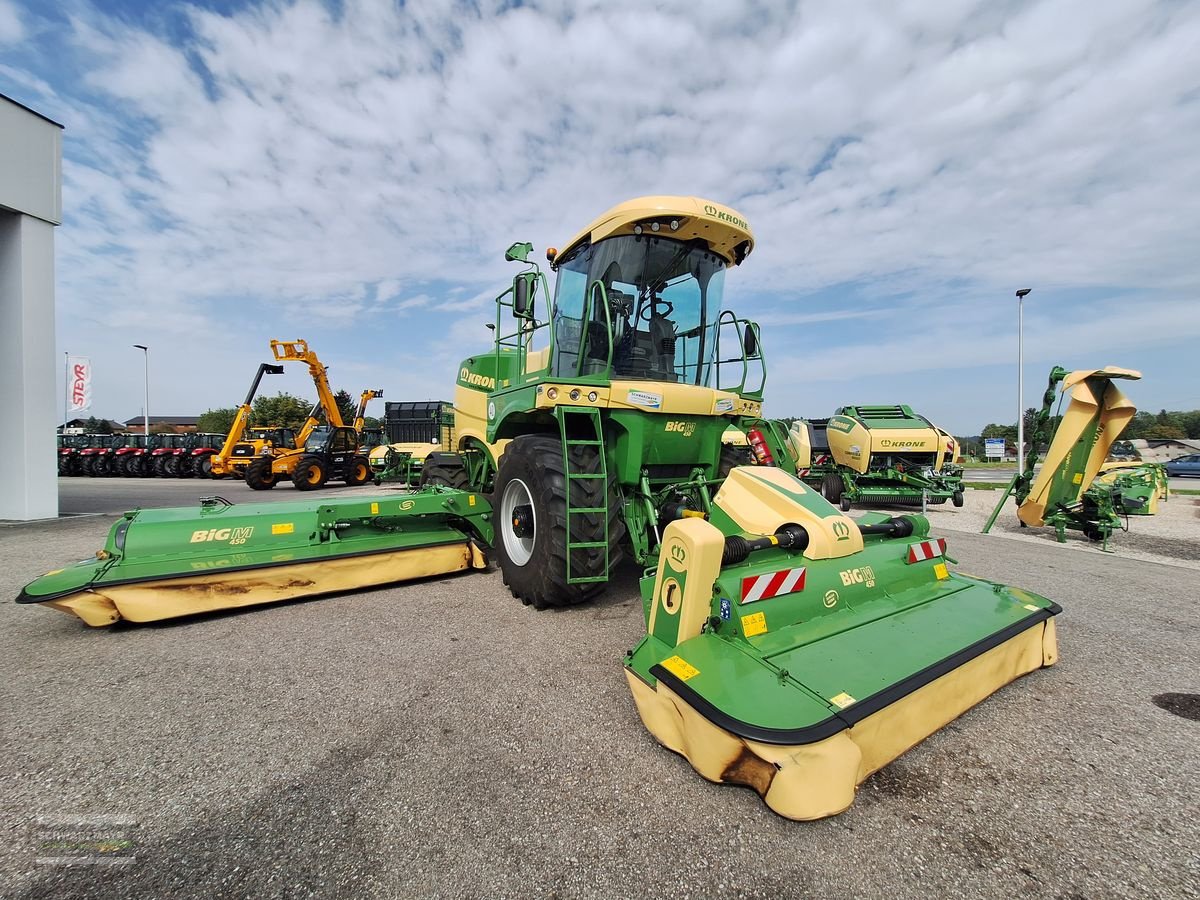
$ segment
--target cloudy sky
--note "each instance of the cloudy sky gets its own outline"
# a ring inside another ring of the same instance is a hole
[[[388,399],[448,398],[459,359],[488,346],[492,301],[514,271],[501,255],[515,239],[557,247],[608,206],[640,194],[697,194],[737,208],[757,232],[756,252],[727,278],[726,305],[762,322],[769,363],[768,413],[825,416],[841,403],[908,402],[961,435],[1016,416],[1016,288],[1034,288],[1025,305],[1027,406],[1034,404],[1049,366],[1122,365],[1145,373],[1128,391],[1141,408],[1200,408],[1196,355],[1200,312],[1200,4],[1143,0],[810,3],[806,2],[387,2],[383,0],[165,2],[0,0],[0,91],[64,124],[64,223],[57,233],[58,349],[94,358],[94,414],[125,419],[142,411],[142,343],[152,346],[151,414],[184,415],[238,403],[271,338],[306,337],[328,363],[336,388],[384,387]],[[269,384],[311,396],[302,369]]]

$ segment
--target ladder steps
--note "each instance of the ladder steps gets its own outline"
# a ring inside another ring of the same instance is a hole
[[[556,412],[563,449],[564,468],[567,484],[596,480],[607,482],[608,475],[601,417],[596,409],[557,407]],[[608,495],[606,489],[600,506],[572,507],[569,490],[566,500],[568,523],[573,515],[601,515],[604,531],[602,540],[572,542],[568,533],[567,550],[604,550],[604,574],[592,576],[576,576],[572,574],[571,553],[567,554],[567,580],[568,584],[599,583],[608,581],[609,569],[608,511]],[[584,448],[595,453],[595,458],[572,461],[571,448]],[[567,418],[572,420],[571,432],[590,435],[584,438],[568,438]],[[577,471],[581,465],[596,464],[597,472]]]

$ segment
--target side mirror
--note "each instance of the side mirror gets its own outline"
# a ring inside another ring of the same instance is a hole
[[[529,319],[533,318],[534,304],[530,273],[524,273],[514,278],[513,287],[513,315],[518,318]]]
[[[529,254],[533,251],[531,242],[518,242],[511,245],[505,254],[505,261],[516,261],[527,262]]]
[[[755,327],[748,323],[744,335],[743,343],[744,355],[748,358],[755,358],[758,354],[758,341]]]

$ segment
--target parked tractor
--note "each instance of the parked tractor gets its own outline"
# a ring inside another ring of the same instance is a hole
[[[161,435],[132,434],[127,436],[125,446],[115,451],[114,474],[124,477],[145,477],[151,459],[150,455],[161,443]]]
[[[183,455],[186,449],[187,435],[181,434],[164,434],[159,436],[160,440],[158,447],[150,451],[150,457],[146,469],[146,474],[158,477],[179,477]]]
[[[79,454],[82,449],[90,446],[90,440],[95,436],[88,434],[58,434],[57,439],[57,470],[59,476],[71,476],[80,474],[79,465],[80,458]]]
[[[114,474],[115,452],[126,445],[127,435],[97,435],[90,436],[89,445],[79,451],[79,472],[89,477],[108,477]]]

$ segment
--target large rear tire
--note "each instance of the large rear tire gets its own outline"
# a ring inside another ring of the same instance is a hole
[[[198,477],[207,478],[215,477],[212,474],[212,454],[206,454],[193,459],[193,468]]]
[[[65,476],[70,474],[70,457],[59,455],[57,462],[57,471],[59,476]]]
[[[111,457],[107,455],[101,455],[94,458],[89,474],[94,477],[110,477],[113,473],[113,462]]]
[[[723,445],[721,453],[718,471],[718,478],[725,479],[734,467],[753,465],[754,461],[751,453],[748,447],[739,446]]]
[[[347,465],[345,483],[350,486],[359,486],[364,484],[371,480],[372,474],[369,461],[366,457],[360,456],[355,456]]]
[[[277,482],[277,476],[272,470],[272,459],[268,457],[258,457],[245,468],[245,483],[253,490],[267,490],[273,488]]]
[[[428,455],[423,464],[419,480],[419,486],[424,487],[431,484],[444,486],[461,490],[470,490],[469,476],[462,458],[456,454],[448,453],[437,453]]]
[[[567,583],[567,486],[562,444],[556,436],[526,435],[514,439],[501,458],[494,491],[495,550],[505,583],[516,598],[539,609],[573,605],[590,600],[606,588],[605,582]],[[608,522],[601,513],[572,515],[572,542],[602,542],[607,525],[609,573],[619,564],[623,555],[621,544],[626,529],[620,515],[620,502],[611,478],[606,486],[598,479],[578,479],[569,486],[575,507],[603,507],[607,490]],[[571,572],[576,577],[603,577],[605,558],[603,547],[577,548],[571,552]],[[572,471],[593,474],[600,470],[600,456],[589,447],[571,448]]]
[[[320,458],[313,456],[308,456],[300,459],[296,464],[292,472],[292,481],[297,490],[306,491],[319,489],[324,485],[328,476],[327,469]]]
[[[124,473],[126,477],[144,477],[146,462],[144,456],[138,455],[127,457],[124,468]]]
[[[181,477],[180,472],[181,466],[179,457],[175,455],[169,455],[164,458],[162,469],[162,474],[166,477],[176,478]]]

